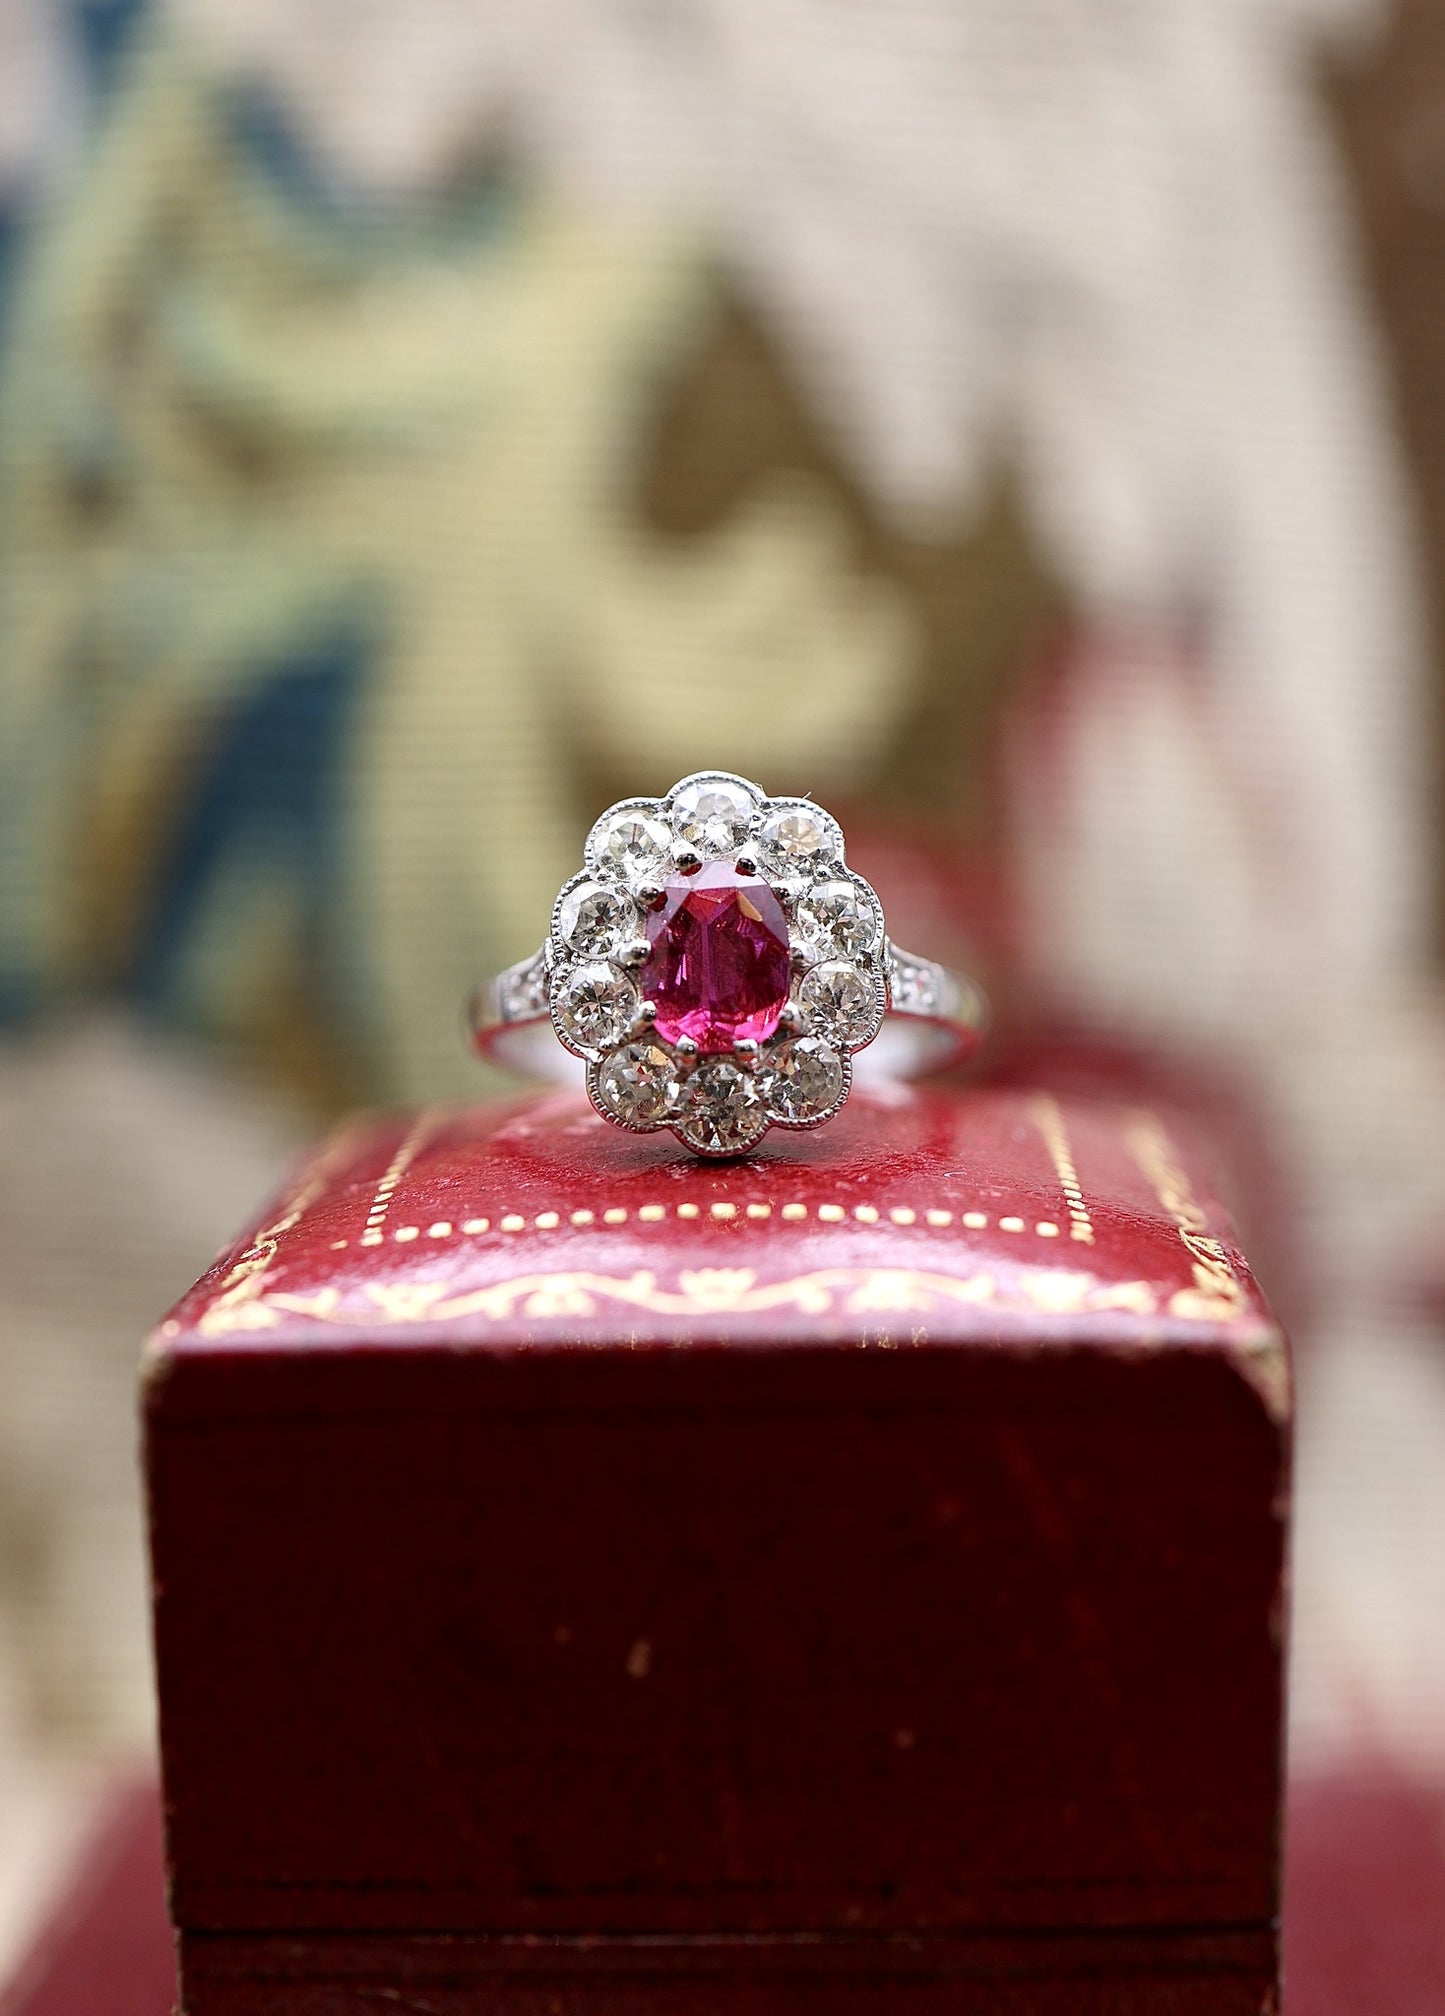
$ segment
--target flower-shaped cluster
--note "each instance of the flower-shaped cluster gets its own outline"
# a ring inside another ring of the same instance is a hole
[[[842,834],[835,820],[808,799],[768,798],[756,785],[729,773],[701,773],[684,779],[664,798],[623,800],[598,819],[586,843],[584,871],[565,885],[554,908],[548,945],[550,1012],[559,1040],[587,1063],[588,1094],[602,1116],[638,1133],[668,1127],[702,1156],[733,1156],[749,1151],[771,1125],[808,1128],[835,1115],[849,1093],[852,1053],[875,1038],[889,999],[883,916],[873,888],[845,866]]]

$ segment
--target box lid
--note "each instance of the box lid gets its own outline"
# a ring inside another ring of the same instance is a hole
[[[304,1163],[276,1206],[213,1265],[151,1338],[152,1375],[213,1348],[403,1347],[442,1339],[492,1350],[575,1341],[840,1339],[888,1344],[997,1336],[1098,1337],[1230,1352],[1257,1382],[1282,1385],[1282,1341],[1239,1250],[1197,1146],[1155,1111],[1023,1090],[901,1091],[890,1101],[862,1089],[826,1131],[776,1138],[739,1164],[700,1163],[666,1138],[623,1136],[568,1093],[486,1108],[364,1119],[344,1125]]]

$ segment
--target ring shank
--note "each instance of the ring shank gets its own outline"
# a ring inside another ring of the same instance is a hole
[[[950,1069],[972,1057],[987,1031],[989,1012],[983,990],[937,963],[889,945],[884,948],[891,1005],[876,1039],[854,1055],[854,1073],[868,1080],[909,1080]],[[548,1009],[548,972],[544,947],[477,990],[467,1014],[473,1048],[487,1059],[524,1075],[572,1083],[578,1062],[556,1039]]]

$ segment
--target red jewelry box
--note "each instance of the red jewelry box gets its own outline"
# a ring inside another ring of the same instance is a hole
[[[1274,2008],[1288,1379],[1284,1352],[1195,1150],[1160,1112],[1005,1088],[870,1095],[860,1086],[837,1122],[722,1166],[604,1127],[579,1094],[348,1127],[323,1148],[256,1230],[219,1261],[151,1340],[145,1392],[162,1746],[172,1894],[189,2016],[273,2010],[352,2016],[395,2001],[431,2011],[887,2015],[1261,2011]]]
[[[1370,1755],[1322,1777],[1305,1777],[1288,1794],[1285,1954],[1290,2016],[1434,2016],[1445,1977],[1445,1802],[1437,1786],[1400,1776]],[[112,1806],[98,1835],[80,1851],[66,1889],[0,1998],[0,2016],[171,2016],[175,1979],[171,1932],[162,1897],[159,1813],[152,1788],[134,1788]],[[407,2010],[400,1991],[381,1996],[379,2006]]]

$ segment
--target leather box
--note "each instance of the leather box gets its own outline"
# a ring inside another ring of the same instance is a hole
[[[163,1767],[172,1894],[189,2016],[361,2016],[380,2007],[525,2016],[823,2016],[1252,2014],[1275,2007],[1288,1394],[1286,1356],[1195,1149],[1168,1113],[1007,1088],[871,1096],[861,1086],[833,1125],[724,1166],[604,1127],[578,1093],[348,1126],[321,1149],[271,1211],[196,1286],[150,1342],[145,1392]]]

